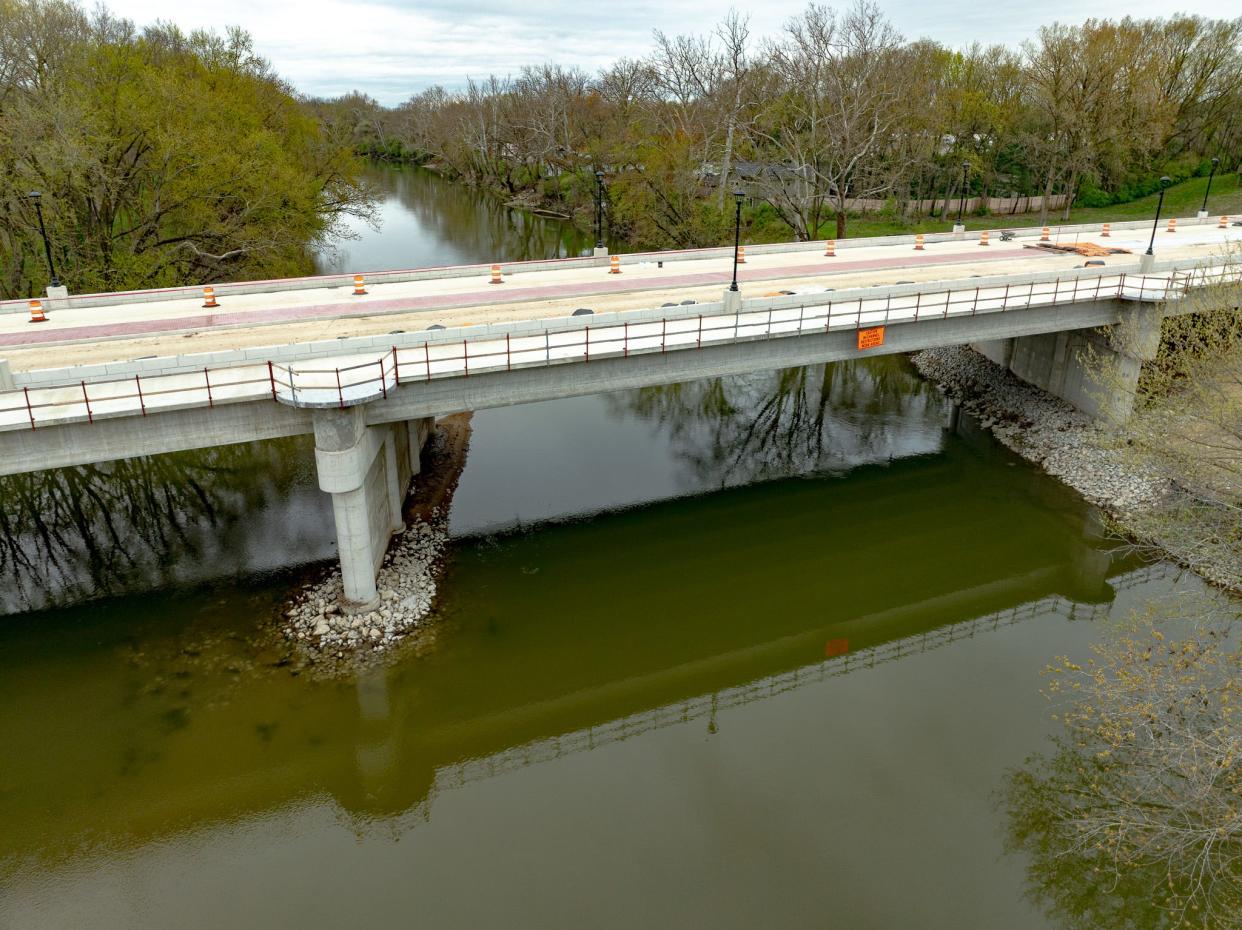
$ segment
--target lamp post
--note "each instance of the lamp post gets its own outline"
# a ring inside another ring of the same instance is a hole
[[[959,208],[957,220],[957,224],[964,232],[963,217],[966,197],[968,178],[968,173],[970,165],[969,162],[963,162],[962,166],[963,172],[963,177],[961,193],[959,200]]]
[[[1208,200],[1215,171],[1219,163],[1219,157],[1213,157],[1211,160],[1211,167],[1202,206],[1199,212],[1199,218],[1206,218],[1208,214],[1207,210]]]
[[[735,245],[733,259],[733,264],[732,281],[729,290],[734,293],[738,292],[737,273],[738,259],[740,244],[740,219],[743,200],[745,195],[742,190],[738,189],[733,192],[736,204],[735,221]]]
[[[51,279],[50,283],[52,287],[60,287],[61,283],[57,276],[41,209],[41,193],[37,191],[30,191],[28,197],[34,204],[38,218],[40,230]]]
[[[1171,185],[1171,178],[1167,176],[1162,176],[1159,181],[1160,185],[1159,197],[1148,248],[1140,262],[1140,272],[1147,272],[1152,269],[1154,262],[1154,240],[1159,222],[1165,190]]]
[[[595,247],[597,251],[604,248],[603,233],[603,189],[604,172],[598,169],[594,172],[597,183],[596,198],[596,243]]]

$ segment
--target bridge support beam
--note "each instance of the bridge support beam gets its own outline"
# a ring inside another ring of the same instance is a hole
[[[1143,362],[1155,358],[1159,348],[1162,315],[1158,306],[1141,304],[1127,310],[1118,325],[1093,329],[1070,330],[975,343],[971,347],[1025,381],[1066,401],[1079,410],[1097,419],[1116,424],[1124,423],[1130,417]]]
[[[411,479],[418,469],[418,454],[431,428],[428,420],[367,426],[364,406],[335,410],[315,410],[313,417],[316,462],[320,487],[332,496],[345,606],[371,610],[378,602],[376,578],[391,536],[404,529],[402,507]]]

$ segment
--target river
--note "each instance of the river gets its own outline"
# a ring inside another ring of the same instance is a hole
[[[434,625],[416,644],[368,670],[328,679],[297,662],[272,634],[274,611],[304,570],[333,556],[330,503],[316,488],[309,440],[286,440],[4,481],[0,664],[0,925],[7,928],[332,927],[375,924],[444,928],[1048,928],[1060,925],[1026,894],[1035,880],[1023,855],[1006,853],[1005,778],[1054,733],[1040,672],[1055,655],[1080,655],[1150,597],[1196,583],[1111,548],[1091,508],[952,411],[900,356],[479,412],[452,511],[453,544]],[[510,211],[418,169],[376,169],[385,223],[323,260],[325,270],[567,255],[591,243],[570,227]]]

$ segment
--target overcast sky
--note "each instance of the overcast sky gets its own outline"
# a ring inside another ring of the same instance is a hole
[[[162,0],[106,0],[111,11],[145,25],[159,18],[171,19],[186,30],[240,25],[254,36],[258,51],[303,93],[328,96],[359,89],[390,105],[434,84],[460,88],[467,77],[515,74],[522,65],[551,61],[595,71],[619,57],[638,57],[650,49],[653,28],[672,34],[709,32],[730,6],[684,0],[626,0],[602,2],[575,0],[535,0],[519,3],[496,0],[300,0],[296,3],[261,0],[216,0],[182,5]],[[1091,4],[1018,0],[891,0],[879,4],[907,38],[928,37],[956,47],[976,41],[1015,44],[1033,35],[1038,26],[1051,21],[1080,22],[1091,15],[1101,18],[1165,16],[1176,10],[1218,17],[1234,4],[1217,0],[1095,0]],[[753,35],[775,35],[785,20],[805,7],[805,0],[751,0],[735,6],[750,17]]]

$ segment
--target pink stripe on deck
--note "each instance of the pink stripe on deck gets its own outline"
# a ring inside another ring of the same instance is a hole
[[[311,320],[344,319],[427,310],[448,310],[578,296],[582,297],[727,283],[731,280],[731,271],[660,275],[656,277],[631,278],[638,266],[622,266],[623,274],[592,283],[557,284],[521,286],[519,276],[509,278],[506,290],[496,288],[452,295],[433,295],[383,300],[361,300],[356,304],[336,303],[192,315],[153,320],[127,321],[58,328],[41,328],[36,331],[0,334],[0,346],[14,347],[43,345],[130,336],[149,336],[190,330],[199,331],[222,327],[262,326]],[[777,281],[857,270],[900,269],[930,265],[944,265],[991,261],[1037,254],[1025,249],[997,249],[984,254],[955,254],[949,257],[932,254],[911,255],[898,261],[888,258],[848,261],[821,257],[817,263],[769,269],[739,269],[738,281]],[[232,302],[244,301],[245,297],[239,294]],[[937,282],[926,282],[930,288]]]

